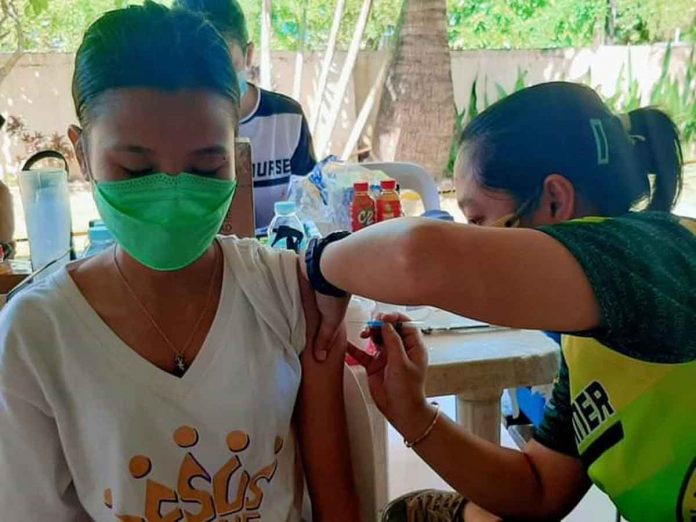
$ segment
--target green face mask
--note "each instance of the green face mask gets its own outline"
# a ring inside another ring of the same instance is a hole
[[[190,265],[201,257],[212,243],[224,220],[236,188],[236,181],[212,179],[186,173],[175,176],[162,173],[125,181],[101,182],[96,184],[93,191],[95,200],[102,219],[121,247],[131,256],[143,265],[158,271],[175,271]]]

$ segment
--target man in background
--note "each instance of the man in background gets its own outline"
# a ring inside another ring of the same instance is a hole
[[[247,81],[247,72],[252,65],[254,46],[249,37],[245,16],[237,0],[176,0],[175,5],[200,13],[208,19],[226,39],[230,48],[234,66],[238,76],[241,95],[241,108],[239,136],[249,138],[252,146],[253,178],[257,230],[268,226],[274,214],[274,202],[285,199],[291,174],[296,175],[307,175],[316,164],[311,136],[307,122],[299,103],[291,98],[275,92],[265,90]]]

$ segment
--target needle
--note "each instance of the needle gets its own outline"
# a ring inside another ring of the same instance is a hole
[[[380,328],[384,325],[384,321],[374,320],[370,320],[366,322],[364,321],[346,321],[350,324],[361,324],[366,326],[366,328]],[[395,328],[404,327],[421,327],[425,325],[425,323],[421,321],[402,321],[400,322],[392,323]]]

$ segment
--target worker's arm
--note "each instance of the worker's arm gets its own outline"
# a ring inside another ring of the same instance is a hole
[[[579,263],[563,245],[541,231],[518,229],[494,229],[422,219],[399,219],[376,225],[330,245],[323,252],[321,270],[325,278],[338,288],[380,301],[416,305],[431,305],[473,318],[500,325],[559,331],[587,330],[597,326],[600,319],[599,309],[590,285]]]
[[[415,447],[416,452],[445,480],[455,489],[479,506],[503,518],[539,520],[561,519],[575,507],[589,488],[589,481],[579,460],[547,448],[532,440],[522,452],[501,447],[470,434],[444,415],[429,436]],[[396,429],[413,433],[427,425],[422,423],[425,418],[414,413],[412,428],[406,422]],[[432,411],[428,409],[428,414],[432,416]]]
[[[386,325],[382,331],[383,347],[375,358],[354,347],[350,349],[352,355],[367,369],[371,393],[378,407],[397,430],[410,442],[421,440],[413,449],[444,479],[467,499],[498,516],[538,520],[561,518],[577,504],[587,490],[589,482],[580,460],[548,448],[537,442],[531,442],[523,452],[502,448],[469,433],[463,428],[442,415],[437,420],[431,432],[427,431],[435,418],[436,410],[426,402],[424,389],[427,364],[427,352],[419,333],[415,329],[403,328],[398,335],[392,326]],[[384,320],[393,322],[408,319],[404,317],[388,316]]]

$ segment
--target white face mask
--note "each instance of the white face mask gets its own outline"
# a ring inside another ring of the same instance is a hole
[[[248,85],[247,76],[246,72],[242,70],[236,72],[240,94],[240,99],[244,97],[247,93],[249,89]]]
[[[502,216],[489,225],[488,226],[499,228],[516,228],[520,227],[521,219],[533,206],[533,205],[538,199],[539,195],[535,194],[519,206],[515,212]]]

